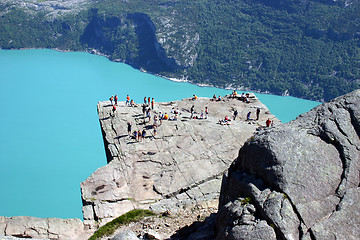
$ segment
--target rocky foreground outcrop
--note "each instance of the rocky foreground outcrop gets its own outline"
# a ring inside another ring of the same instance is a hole
[[[188,206],[192,204],[209,204],[217,207],[217,200],[219,196],[222,176],[237,156],[238,150],[249,137],[253,135],[260,124],[264,125],[267,119],[271,118],[278,122],[263,104],[254,97],[251,103],[246,103],[237,99],[227,99],[223,101],[212,101],[208,98],[200,98],[195,101],[188,99],[164,103],[156,103],[154,109],[151,113],[151,121],[143,116],[141,104],[134,107],[125,106],[124,102],[120,103],[112,116],[112,106],[109,101],[105,102],[99,102],[98,109],[108,161],[107,165],[97,170],[85,181],[81,184],[83,203],[84,223],[93,227],[99,222],[103,224],[135,208],[150,208],[156,212],[176,211],[183,206]],[[169,118],[173,118],[172,109],[179,112],[177,121],[163,120],[157,129],[156,137],[152,128],[154,114],[168,113]],[[128,136],[127,122],[132,122],[132,131],[146,129],[146,138],[138,141]],[[190,108],[194,104],[195,116],[200,117],[201,111],[208,107],[209,114],[207,119],[190,119]],[[227,117],[231,118],[235,109],[239,112],[237,119],[228,125],[220,125],[218,120]],[[259,121],[254,120],[257,107],[261,109]],[[248,111],[252,111],[252,120],[245,121]]]
[[[47,239],[80,239],[78,240],[87,239],[92,233],[87,232],[83,223],[80,219],[70,219],[48,218],[40,218],[24,216],[6,217],[0,217],[0,236],[12,236],[18,238],[24,238]],[[9,238],[1,237],[0,239],[13,239]]]
[[[257,134],[246,142],[239,152],[239,156],[231,165],[223,180],[216,226],[217,230],[217,239],[343,239],[360,239],[360,190],[359,186],[360,160],[360,91],[358,90],[317,107],[289,123],[274,127]]]

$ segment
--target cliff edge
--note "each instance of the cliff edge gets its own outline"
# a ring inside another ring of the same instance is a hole
[[[304,114],[289,123],[274,127],[257,134],[246,142],[239,152],[239,156],[233,163],[224,177],[221,191],[219,211],[217,215],[217,239],[360,239],[360,191],[359,184],[360,162],[360,90],[358,90],[323,104]]]
[[[238,150],[249,137],[253,135],[260,124],[264,125],[266,120],[271,117],[276,124],[280,123],[256,97],[252,95],[250,103],[246,103],[236,98],[226,98],[221,101],[213,101],[209,98],[187,99],[180,101],[157,103],[151,111],[150,121],[142,111],[142,103],[131,107],[120,101],[116,110],[113,114],[112,107],[109,101],[98,103],[98,110],[108,161],[107,165],[98,169],[85,181],[81,184],[83,203],[84,223],[95,228],[98,221],[101,225],[135,208],[149,208],[156,212],[177,211],[184,206],[199,205],[217,207],[220,190],[222,176],[237,156]],[[157,132],[154,136],[154,115],[158,116],[160,112],[169,116],[168,120],[157,121]],[[132,137],[134,130],[146,131],[146,137],[140,140]],[[234,110],[239,111],[236,119],[222,125],[218,122],[227,116],[232,120]],[[128,134],[127,123],[132,122],[131,136]],[[260,120],[255,120],[256,116],[255,111],[260,108]],[[246,120],[247,112],[252,112],[250,119]],[[205,119],[205,106],[210,112]],[[193,119],[189,111],[194,106]],[[204,112],[203,119],[200,111]],[[174,121],[176,115],[178,119]],[[178,114],[172,113],[178,111]]]

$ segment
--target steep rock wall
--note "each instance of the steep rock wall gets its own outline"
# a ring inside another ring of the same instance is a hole
[[[292,122],[269,129],[258,134],[246,142],[240,151],[239,156],[232,164],[224,178],[221,192],[219,212],[217,218],[217,239],[251,239],[255,236],[262,239],[360,239],[360,194],[359,182],[360,160],[360,89],[315,108],[309,112],[302,115]]]

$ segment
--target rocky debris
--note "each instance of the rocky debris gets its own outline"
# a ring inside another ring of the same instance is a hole
[[[0,236],[8,236],[4,239],[28,238],[49,239],[86,239],[89,237],[89,233],[87,232],[83,223],[80,219],[70,219],[48,218],[41,218],[22,216],[16,216],[14,217],[0,217]]]
[[[200,98],[195,101],[188,99],[165,103],[156,103],[155,108],[151,113],[151,121],[144,117],[140,103],[135,107],[127,107],[124,102],[120,102],[113,116],[110,101],[98,103],[98,109],[107,157],[109,164],[97,170],[85,181],[81,184],[83,203],[84,223],[96,229],[96,220],[101,225],[135,208],[150,208],[158,213],[169,211],[175,212],[182,211],[183,205],[206,204],[219,197],[221,181],[221,177],[231,163],[238,156],[238,150],[249,137],[253,135],[260,124],[265,125],[265,121],[269,118],[273,118],[278,123],[274,116],[270,114],[267,108],[253,96],[251,103],[245,103],[237,99],[228,99],[218,102],[205,98]],[[173,118],[172,110],[179,111],[178,120],[164,120],[159,124],[155,137],[153,129],[153,114],[168,113],[169,118]],[[146,129],[146,136],[144,140],[138,141],[128,136],[127,125],[128,121],[132,122],[132,131]],[[190,109],[193,104],[195,111],[194,116],[199,118],[206,105],[210,111],[207,119],[190,119]],[[238,118],[227,125],[219,125],[219,119],[224,119],[227,115],[230,119],[235,109],[239,112]],[[247,113],[251,110],[254,117],[257,107],[262,108],[259,121],[252,120],[245,121]]]
[[[217,205],[215,201],[213,206],[198,205],[184,206],[181,211],[174,212],[168,211],[160,215],[156,216],[147,217],[136,222],[133,222],[117,230],[113,235],[102,239],[112,239],[119,234],[123,234],[128,231],[134,232],[138,239],[142,239],[146,240],[151,239],[156,239],[161,240],[165,239],[180,240],[189,239],[193,240],[208,239],[214,239],[215,233],[214,229],[215,223],[215,214],[217,211]]]
[[[218,239],[360,239],[360,190],[359,186],[360,156],[360,89],[327,103],[323,104],[304,114],[289,123],[270,128],[257,134],[246,142],[239,152],[239,157],[234,161],[223,179],[216,227]]]

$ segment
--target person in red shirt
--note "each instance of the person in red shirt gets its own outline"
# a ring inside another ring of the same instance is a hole
[[[130,103],[130,99],[129,95],[127,95],[126,100],[126,105],[127,107]]]
[[[115,116],[116,106],[117,105],[113,105],[112,112],[113,112],[113,116]]]
[[[116,94],[114,98],[115,105],[117,105],[118,100],[118,96]]]
[[[270,127],[271,123],[271,121],[268,117],[268,120],[266,122],[266,126],[269,127]]]

